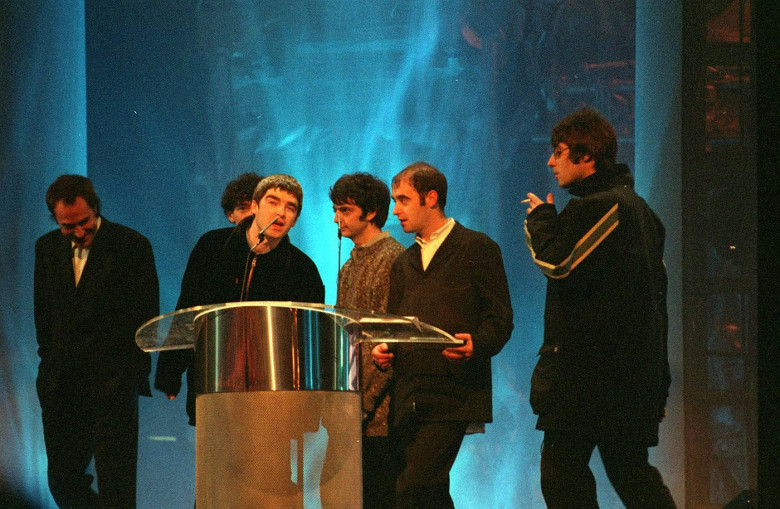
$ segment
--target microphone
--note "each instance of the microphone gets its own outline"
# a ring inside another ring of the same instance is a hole
[[[336,214],[338,226],[337,235],[338,239],[342,239],[341,220],[340,212]]]
[[[271,226],[275,223],[275,221],[280,217],[277,213],[273,219],[272,221],[262,228],[258,234],[258,239],[257,243],[253,246],[251,247],[250,252],[254,250],[258,245],[264,241],[264,232]]]
[[[244,273],[242,280],[239,302],[242,302],[248,295],[248,287],[251,281],[256,261],[256,256],[251,263],[251,271],[250,268],[250,259],[254,253],[254,249],[264,240],[264,233],[280,216],[277,214],[266,226],[262,228],[258,234],[258,240],[256,244],[251,247],[247,254]]]

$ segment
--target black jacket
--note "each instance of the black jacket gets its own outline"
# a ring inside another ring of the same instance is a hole
[[[469,362],[459,364],[448,361],[441,353],[442,346],[397,346],[394,361],[394,386],[391,401],[394,423],[399,424],[412,415],[421,420],[459,420],[481,422],[492,422],[491,357],[499,352],[510,338],[513,327],[513,313],[500,247],[487,236],[456,223],[432,259],[427,269],[423,271],[419,244],[415,243],[396,260],[392,268],[388,312],[404,316],[414,316],[451,334],[471,333],[475,354]]]
[[[195,306],[239,301],[249,250],[245,235],[253,217],[251,216],[235,227],[212,230],[202,235],[190,255],[182,281],[181,290],[176,309],[183,309]],[[285,236],[273,251],[257,257],[247,301],[287,301],[323,303],[325,290],[317,268],[313,261],[289,241],[289,237]],[[193,363],[192,350],[165,351],[159,355],[154,387],[167,394],[178,394],[181,388],[181,376],[187,370],[188,388],[194,388],[194,370],[189,369]],[[187,409],[191,424],[194,424],[195,406],[195,390],[187,390]]]
[[[658,422],[662,416],[670,382],[667,354],[666,272],[663,260],[664,228],[657,216],[633,189],[633,180],[626,165],[617,165],[609,171],[597,173],[575,184],[569,191],[575,196],[558,215],[553,205],[543,204],[529,214],[525,224],[526,239],[535,261],[548,278],[545,314],[544,342],[539,352],[540,357],[532,377],[531,406],[539,418],[537,427],[541,429],[578,429],[603,434],[632,432],[657,441]]]
[[[135,343],[135,333],[138,327],[159,313],[159,287],[152,247],[148,240],[136,231],[102,218],[100,227],[95,234],[79,285],[75,285],[70,242],[56,229],[39,238],[35,246],[34,311],[39,355],[41,360],[37,382],[38,393],[42,400],[64,384],[93,397],[110,397],[122,385],[128,383],[137,384],[139,393],[150,396],[148,377],[151,365],[149,355],[141,351]]]

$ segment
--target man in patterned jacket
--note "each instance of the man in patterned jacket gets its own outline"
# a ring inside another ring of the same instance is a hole
[[[390,194],[388,186],[368,173],[356,173],[341,176],[331,189],[329,194],[335,213],[334,222],[338,224],[340,234],[352,240],[354,244],[350,257],[340,269],[338,283],[337,306],[379,312],[386,312],[390,282],[390,270],[394,261],[404,250],[403,246],[381,229],[386,222],[390,201]],[[387,384],[392,371],[380,371],[372,362],[370,344],[361,345],[360,384],[363,413],[363,508],[394,508],[394,488],[396,464],[388,436],[389,388]]]

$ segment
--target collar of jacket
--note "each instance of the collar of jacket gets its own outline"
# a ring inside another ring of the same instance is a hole
[[[427,269],[423,270],[421,255],[421,246],[416,242],[411,245],[409,249],[411,255],[411,262],[413,267],[421,273],[425,273],[430,272],[441,264],[445,262],[452,253],[458,251],[465,228],[456,220],[455,225],[439,247],[428,265]]]
[[[599,191],[603,191],[615,186],[620,185],[629,187],[633,189],[634,185],[634,180],[627,165],[622,164],[616,164],[609,168],[599,171],[588,177],[576,183],[569,188],[569,193],[574,196],[580,197],[589,195]]]

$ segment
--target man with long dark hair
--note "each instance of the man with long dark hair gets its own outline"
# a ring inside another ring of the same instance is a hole
[[[586,107],[561,120],[551,132],[552,154],[547,162],[559,184],[574,196],[558,214],[551,192],[544,201],[532,193],[527,193],[528,214],[525,226],[526,239],[534,260],[547,278],[544,340],[531,381],[530,403],[538,417],[537,428],[545,432],[540,471],[542,492],[549,509],[598,508],[595,481],[588,465],[593,450],[598,447],[607,475],[624,504],[631,508],[672,508],[676,506],[658,471],[648,463],[648,447],[658,444],[658,425],[664,415],[670,380],[667,352],[666,272],[663,259],[665,230],[659,218],[633,189],[633,179],[626,165],[616,164],[617,140],[611,124],[594,110]]]

